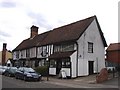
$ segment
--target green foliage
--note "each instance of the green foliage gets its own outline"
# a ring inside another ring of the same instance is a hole
[[[40,67],[36,67],[35,70],[35,71],[39,73],[43,76],[47,76],[48,72],[48,70],[47,66],[38,66]]]

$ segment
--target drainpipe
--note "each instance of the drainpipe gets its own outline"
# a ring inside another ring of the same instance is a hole
[[[76,76],[78,76],[78,43],[76,41],[77,51],[77,55],[76,66]]]

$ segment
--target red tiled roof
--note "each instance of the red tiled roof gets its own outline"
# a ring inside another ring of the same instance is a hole
[[[54,44],[68,41],[75,41],[79,39],[80,37],[88,27],[94,19],[96,20],[99,30],[101,37],[103,41],[104,46],[105,46],[106,48],[107,44],[105,40],[104,36],[102,32],[98,22],[96,16],[94,16],[87,18],[73,23],[57,28],[56,28],[48,32],[40,34],[36,36],[32,39],[28,38],[28,39],[22,41],[14,50],[20,50],[30,48],[36,46],[46,45],[50,44]]]
[[[56,52],[48,57],[49,59],[53,59],[64,58],[68,58],[76,51],[70,51],[66,52]]]
[[[120,50],[120,43],[111,43],[107,49],[106,51],[111,51]]]

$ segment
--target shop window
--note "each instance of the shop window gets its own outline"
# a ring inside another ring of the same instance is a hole
[[[54,60],[50,60],[50,66],[51,68],[56,67],[56,61]]]
[[[71,64],[69,59],[66,59],[62,60],[62,68],[70,68]]]
[[[39,62],[39,66],[45,66],[45,60],[44,59]]]

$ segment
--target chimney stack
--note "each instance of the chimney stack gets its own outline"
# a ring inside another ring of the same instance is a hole
[[[31,33],[30,38],[32,38],[37,35],[38,35],[38,27],[33,25],[31,28]]]
[[[5,65],[6,58],[6,54],[7,48],[6,50],[7,43],[3,43],[3,47],[2,54],[2,65]]]

